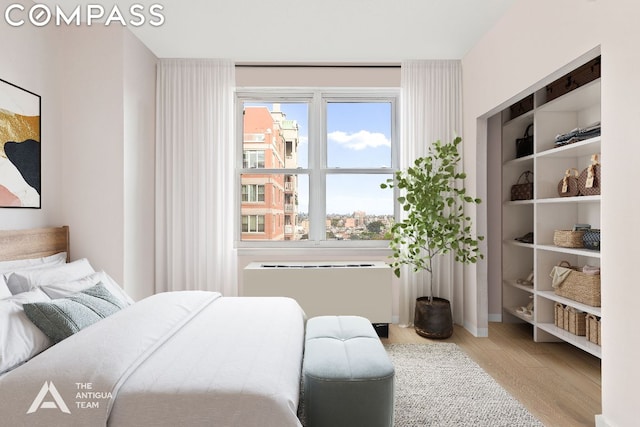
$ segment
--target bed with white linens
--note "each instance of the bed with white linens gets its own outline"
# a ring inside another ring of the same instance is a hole
[[[225,297],[216,292],[194,291],[159,293],[135,303],[106,272],[95,272],[86,258],[68,262],[68,227],[16,231],[0,231],[0,387],[0,424],[15,426],[263,426],[284,427],[301,425],[297,415],[304,340],[304,313],[294,300],[287,298],[253,298]]]

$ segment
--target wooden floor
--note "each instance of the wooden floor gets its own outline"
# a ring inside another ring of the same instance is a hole
[[[531,326],[527,324],[501,323],[489,323],[489,338],[476,338],[463,328],[456,325],[453,337],[442,341],[456,343],[479,365],[519,401],[547,427],[595,426],[595,415],[601,413],[601,384],[600,359],[565,343],[537,343],[533,341]],[[421,343],[438,342],[419,337],[412,328],[401,328],[396,325],[390,325],[389,338],[381,340],[385,343]]]

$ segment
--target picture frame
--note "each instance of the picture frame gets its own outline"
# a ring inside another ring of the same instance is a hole
[[[41,98],[42,96],[0,78],[0,208],[26,208],[41,209]]]

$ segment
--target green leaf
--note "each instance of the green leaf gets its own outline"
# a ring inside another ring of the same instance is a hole
[[[392,237],[389,244],[392,254],[394,274],[400,278],[400,265],[410,265],[414,271],[426,270],[430,272],[433,259],[441,254],[452,253],[456,261],[466,263],[476,262],[482,255],[478,250],[478,241],[483,240],[482,236],[475,237],[471,231],[470,217],[464,214],[465,204],[477,204],[481,201],[468,194],[463,182],[467,175],[460,168],[461,157],[458,152],[458,146],[463,139],[456,137],[452,142],[446,143],[435,141],[429,146],[427,155],[415,159],[411,167],[396,172],[393,179],[388,179],[386,184],[381,184],[381,188],[399,188],[403,193],[397,200],[405,213],[405,219],[394,224],[390,230]]]

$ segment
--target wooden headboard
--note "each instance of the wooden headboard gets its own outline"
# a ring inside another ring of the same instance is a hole
[[[69,230],[68,226],[56,227],[19,230],[0,230],[0,261],[34,258],[47,256],[62,252],[67,252],[67,261],[70,261]]]

